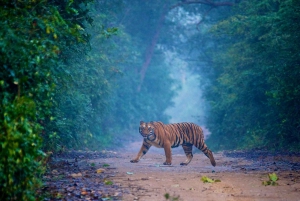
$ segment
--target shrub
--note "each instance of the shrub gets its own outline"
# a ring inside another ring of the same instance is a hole
[[[41,128],[39,124],[35,123],[35,104],[31,99],[24,97],[17,97],[12,104],[4,97],[1,104],[0,131],[1,132],[0,137],[0,200],[35,200],[33,193],[33,189],[39,181],[37,175],[41,170],[37,158],[44,153],[40,150],[41,144],[41,140],[38,134],[40,132]]]

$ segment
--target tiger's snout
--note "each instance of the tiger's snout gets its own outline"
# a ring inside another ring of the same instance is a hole
[[[147,127],[149,128],[139,128],[139,132],[143,137],[143,138],[148,140],[150,141],[154,141],[156,138],[156,134],[155,136],[154,129],[151,127]]]
[[[149,135],[153,133],[153,130],[147,129],[139,129],[139,133],[143,136],[145,136]]]

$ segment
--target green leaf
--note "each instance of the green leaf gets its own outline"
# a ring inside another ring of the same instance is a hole
[[[276,182],[278,179],[277,175],[275,174],[277,173],[272,173],[268,175],[270,180],[274,182]]]
[[[277,186],[279,184],[276,182],[278,179],[278,178],[276,174],[274,173],[270,173],[268,174],[269,180],[268,181],[264,181],[263,180],[262,185],[268,186],[267,185]]]
[[[214,180],[208,177],[204,176],[202,176],[201,180],[205,183],[214,183]]]
[[[113,182],[109,180],[105,180],[104,183],[106,185],[113,185]]]
[[[262,184],[263,185],[265,186],[270,185],[270,181],[263,181]]]

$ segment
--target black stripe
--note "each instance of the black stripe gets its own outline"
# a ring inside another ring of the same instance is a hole
[[[148,150],[150,147],[151,146],[148,146],[145,144],[142,145]]]

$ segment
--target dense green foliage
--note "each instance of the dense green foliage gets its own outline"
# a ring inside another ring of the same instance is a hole
[[[8,95],[2,98],[1,119],[1,130],[0,141],[1,145],[0,150],[0,200],[12,200],[16,199],[23,200],[34,200],[34,197],[32,193],[33,188],[36,187],[38,181],[36,177],[40,170],[39,163],[36,161],[37,157],[42,156],[41,147],[41,140],[38,134],[41,128],[38,124],[34,123],[36,112],[36,105],[32,100],[24,96],[16,99],[12,102],[10,101]]]
[[[79,6],[71,1],[58,3],[54,1],[2,1],[0,9],[1,22],[0,35],[0,83],[1,87],[0,96],[1,103],[0,112],[0,154],[1,158],[0,165],[0,200],[35,200],[32,191],[38,180],[37,174],[40,172],[40,165],[38,161],[44,156],[41,150],[41,134],[44,122],[51,121],[52,117],[51,108],[53,105],[53,98],[55,86],[53,71],[60,66],[58,60],[62,49],[69,47],[76,43],[85,41],[85,37],[81,32],[80,26],[74,18],[82,15]]]
[[[43,122],[44,128],[44,132],[42,136],[45,142],[44,149],[56,151],[65,148],[82,148],[92,142],[100,142],[94,138],[101,134],[102,141],[108,141],[109,136],[104,134],[101,126],[102,120],[107,111],[109,92],[111,83],[107,79],[115,73],[109,71],[109,67],[106,61],[106,51],[100,50],[96,55],[92,55],[90,45],[93,41],[91,37],[91,31],[95,29],[86,21],[92,21],[98,24],[97,29],[97,45],[104,49],[103,44],[107,37],[114,35],[118,29],[114,28],[103,28],[103,22],[108,17],[102,13],[104,19],[100,19],[95,17],[79,24],[79,31],[85,33],[86,43],[77,43],[63,47],[62,51],[59,58],[59,65],[54,69],[53,74],[54,82],[56,86],[53,99],[54,104],[51,109],[52,121]],[[86,9],[93,10],[93,4],[89,4]],[[104,147],[100,145],[99,149]]]
[[[143,63],[147,46],[143,41],[143,37],[150,33],[143,29],[144,24],[148,24],[148,30],[156,28],[154,19],[153,25],[141,20],[139,24],[135,24],[136,29],[144,31],[137,32],[128,27],[132,24],[131,18],[136,17],[135,12],[146,10],[139,1],[137,5],[127,4],[120,0],[112,1],[97,1],[89,6],[90,12],[93,17],[93,26],[88,26],[84,29],[89,33],[90,41],[90,50],[85,54],[77,50],[83,45],[79,45],[63,54],[67,58],[61,68],[56,68],[55,75],[56,88],[54,100],[53,114],[54,120],[46,123],[45,136],[47,149],[59,149],[64,146],[71,148],[79,148],[86,147],[99,149],[115,145],[119,146],[123,139],[136,134],[136,127],[138,122],[143,119],[168,121],[168,117],[162,112],[170,104],[173,93],[170,89],[172,84],[167,67],[163,64],[162,52],[156,51],[140,91],[138,89],[140,82],[140,69]],[[133,12],[124,17],[124,13],[129,9]],[[152,11],[156,8],[146,7]]]
[[[44,155],[42,151],[55,151],[65,148],[104,148],[110,145],[119,144],[124,137],[120,135],[135,129],[137,122],[142,119],[161,119],[167,121],[167,116],[161,113],[170,103],[173,92],[169,90],[172,83],[167,70],[163,64],[162,52],[157,51],[153,58],[143,85],[139,91],[137,87],[141,84],[140,71],[144,58],[144,53],[140,53],[139,49],[143,46],[143,41],[138,39],[135,43],[132,38],[134,34],[121,23],[130,24],[131,22],[123,20],[123,13],[131,4],[124,4],[121,0],[93,2],[89,0],[75,1],[27,1],[2,1],[0,11],[1,20],[0,37],[0,84],[1,90],[0,97],[1,101],[0,120],[0,190],[1,200],[34,200],[33,191],[39,181],[38,176],[42,169],[41,165]],[[138,4],[128,9],[135,10],[141,10]],[[142,21],[137,27],[142,29],[144,25]]]
[[[220,22],[211,30],[218,39],[214,45],[214,60],[212,82],[206,93],[206,98],[211,102],[211,112],[207,122],[212,134],[209,140],[210,144],[216,148],[223,149],[266,147],[273,149],[283,148],[288,149],[298,149],[300,141],[300,106],[300,56],[298,52],[300,47],[300,36],[299,32],[300,24],[300,2],[293,0],[282,0],[278,1],[268,0],[256,0],[252,1],[243,1],[235,8],[230,17]]]

